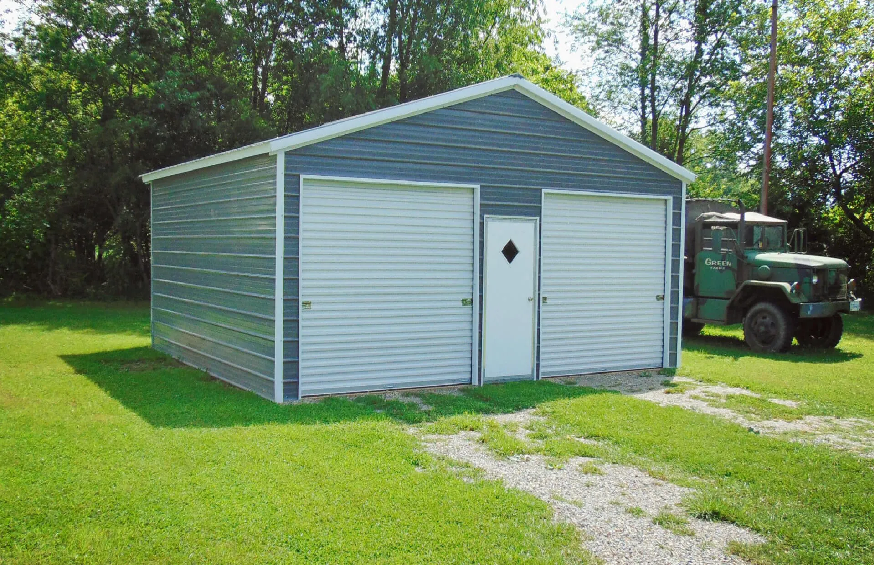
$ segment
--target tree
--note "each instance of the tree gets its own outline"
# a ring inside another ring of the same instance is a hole
[[[344,117],[519,71],[583,108],[586,104],[573,74],[556,67],[538,48],[543,36],[535,0],[141,0],[36,0],[32,9],[37,16],[11,37],[12,47],[0,55],[0,292],[20,290],[58,295],[145,294],[149,283],[149,188],[138,179],[142,173]]]
[[[697,130],[707,126],[708,120],[721,101],[724,88],[739,75],[740,68],[736,53],[737,42],[749,12],[753,9],[749,0],[622,0],[618,3],[592,0],[567,18],[566,23],[576,39],[578,48],[587,50],[594,58],[594,72],[588,86],[596,94],[595,104],[601,113],[610,116],[643,143],[680,164],[687,160],[690,136]]]

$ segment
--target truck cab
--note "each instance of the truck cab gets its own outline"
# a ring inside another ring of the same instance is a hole
[[[738,210],[715,201],[689,200],[687,204],[687,218],[684,281],[684,335],[698,334],[705,324],[744,324],[745,341],[756,351],[779,352],[787,350],[795,337],[800,345],[816,347],[836,347],[844,330],[841,314],[860,309],[861,302],[852,295],[856,283],[848,279],[849,264],[839,259],[791,252],[786,221],[757,213]]]

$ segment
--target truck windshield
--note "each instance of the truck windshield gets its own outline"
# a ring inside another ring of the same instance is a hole
[[[785,249],[785,231],[784,226],[778,225],[753,225],[747,224],[745,231],[745,242],[747,246],[753,249],[762,250],[777,251]]]

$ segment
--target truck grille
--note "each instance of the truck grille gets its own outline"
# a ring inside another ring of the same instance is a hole
[[[839,273],[836,278],[836,282],[828,287],[828,298],[831,300],[848,300],[847,285],[848,279],[847,274]]]

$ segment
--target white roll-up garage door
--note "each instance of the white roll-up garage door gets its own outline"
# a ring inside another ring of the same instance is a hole
[[[665,199],[645,199],[553,193],[545,193],[543,205],[542,238],[542,295],[545,299],[541,307],[541,376],[552,376],[659,367],[663,364],[665,318],[666,270],[669,266],[666,249],[668,207]]]
[[[472,374],[474,250],[474,192],[472,188],[333,180],[307,177],[302,180],[301,205],[301,269],[300,388],[303,395],[470,383]]]

